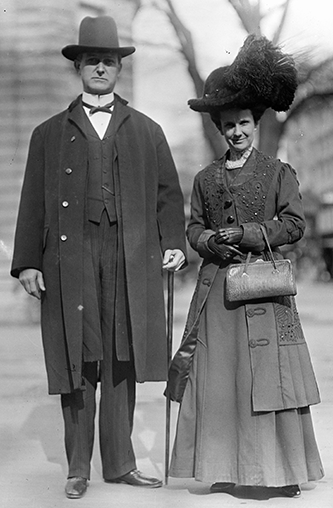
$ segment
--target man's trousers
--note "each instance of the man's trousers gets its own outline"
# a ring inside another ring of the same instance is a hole
[[[89,249],[85,249],[84,256],[92,256],[94,277],[97,293],[102,340],[103,360],[83,362],[83,378],[86,389],[61,396],[61,401],[65,427],[65,446],[69,466],[68,477],[79,476],[90,479],[90,468],[94,439],[94,424],[96,409],[96,387],[100,380],[101,393],[99,416],[100,449],[102,462],[103,478],[109,480],[117,478],[136,468],[135,458],[131,440],[135,399],[135,375],[133,361],[119,362],[116,358],[114,344],[114,320],[117,250],[117,223],[110,223],[104,211],[100,224],[89,223],[87,227]],[[83,310],[89,313],[89,308]]]

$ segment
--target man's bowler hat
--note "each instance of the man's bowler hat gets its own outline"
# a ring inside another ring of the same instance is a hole
[[[109,16],[100,16],[95,18],[89,17],[85,17],[80,24],[78,45],[68,45],[62,49],[62,54],[68,59],[73,61],[77,58],[79,54],[97,51],[98,52],[107,52],[111,51],[116,53],[123,57],[125,57],[133,53],[136,49],[132,46],[124,47],[119,46],[117,27],[114,19]]]

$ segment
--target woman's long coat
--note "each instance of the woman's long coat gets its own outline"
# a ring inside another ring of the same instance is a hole
[[[234,260],[223,263],[207,249],[207,240],[219,227],[243,225],[244,235],[239,247],[245,253],[252,250],[254,260],[262,256],[265,245],[260,228],[260,223],[265,226],[269,240],[277,258],[282,258],[278,251],[278,247],[288,243],[294,243],[303,236],[305,226],[304,215],[295,171],[287,164],[263,155],[254,149],[240,175],[228,186],[225,180],[224,173],[220,171],[224,161],[217,161],[198,173],[194,182],[191,207],[192,213],[187,233],[190,244],[204,258],[191,304],[182,342],[170,366],[168,389],[171,399],[181,402],[186,385],[198,337],[201,314],[210,294],[210,290],[219,271],[226,273],[228,263],[243,261],[237,256]],[[303,407],[320,402],[318,390],[308,350],[293,297],[283,297],[265,301],[261,300],[248,302],[229,303],[228,310],[244,306],[247,325],[247,337],[252,376],[252,406],[255,411],[272,411]],[[222,310],[217,306],[215,312],[221,314]]]
[[[67,110],[53,117],[36,128],[32,136],[22,192],[16,231],[14,254],[11,273],[16,278],[23,268],[34,268],[43,272],[46,288],[42,301],[42,334],[50,394],[65,393],[81,388],[83,305],[83,235],[88,159],[87,155],[88,145],[84,132],[84,114],[78,97]],[[129,308],[136,378],[138,382],[166,379],[167,361],[161,251],[177,248],[185,252],[183,199],[177,174],[170,151],[161,128],[149,118],[126,105],[125,101],[116,96],[115,113],[114,163],[118,166],[120,188],[116,200],[119,212],[118,221],[122,233]]]

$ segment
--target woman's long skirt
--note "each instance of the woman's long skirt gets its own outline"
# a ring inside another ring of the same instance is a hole
[[[215,280],[201,317],[198,340],[190,374],[180,409],[170,471],[170,476],[192,478],[206,483],[223,482],[233,482],[240,485],[275,487],[301,483],[322,478],[323,470],[315,439],[311,416],[309,407],[290,410],[254,413],[251,409],[251,375],[246,322],[244,305],[230,310],[225,307],[223,292],[224,270],[220,270]]]

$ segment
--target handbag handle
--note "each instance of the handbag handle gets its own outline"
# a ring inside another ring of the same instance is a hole
[[[268,238],[266,230],[263,225],[260,224],[260,228],[262,232],[264,240],[265,240],[270,256],[271,259],[270,259],[274,267],[274,270],[278,270],[276,264],[271,247]],[[251,256],[251,251],[249,251],[246,258],[245,265],[243,273],[247,275],[248,267],[250,262]]]
[[[271,261],[273,264],[275,270],[277,270],[276,264],[275,261],[272,250],[270,245],[265,227],[261,224],[260,223],[260,228],[262,232],[265,242],[266,242],[269,253],[270,253]]]

